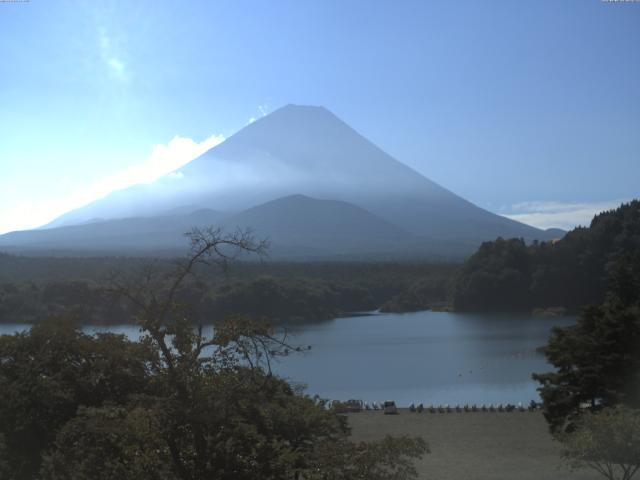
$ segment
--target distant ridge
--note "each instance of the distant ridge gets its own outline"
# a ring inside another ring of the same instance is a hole
[[[320,200],[301,195],[290,195],[249,209],[222,221],[230,229],[236,227],[253,229],[257,236],[266,237],[273,241],[278,248],[295,247],[297,252],[307,248],[317,253],[337,253],[341,254],[356,253],[366,253],[378,251],[394,251],[401,245],[413,239],[411,234],[363,209],[347,202],[332,200]]]
[[[10,247],[9,251],[24,251],[29,252],[40,249],[51,251],[61,250],[65,251],[113,253],[126,253],[130,248],[137,253],[145,249],[153,250],[157,249],[178,248],[183,249],[186,244],[183,234],[195,226],[217,224],[223,218],[221,214],[212,210],[203,209],[184,215],[171,215],[152,217],[138,217],[96,221],[62,227],[13,232],[0,236],[0,247]]]
[[[0,246],[11,247],[28,253],[45,244],[49,250],[59,250],[81,254],[96,252],[103,254],[142,253],[146,250],[153,254],[176,252],[185,248],[184,233],[195,227],[219,225],[230,231],[238,229],[251,229],[256,237],[269,240],[276,257],[286,257],[291,256],[308,258],[319,257],[327,258],[333,255],[365,255],[377,252],[393,253],[403,246],[418,244],[419,239],[388,222],[361,208],[343,201],[313,199],[303,195],[292,195],[265,203],[238,213],[226,216],[212,210],[202,209],[183,215],[172,215],[153,217],[139,217],[89,222],[77,225],[32,231],[14,232],[0,237]]]

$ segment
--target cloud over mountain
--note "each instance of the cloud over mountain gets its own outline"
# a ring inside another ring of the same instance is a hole
[[[543,229],[554,228],[560,228],[565,230],[569,230],[578,226],[589,226],[594,216],[604,211],[616,208],[626,200],[618,200],[607,202],[596,202],[568,203],[544,201],[522,202],[512,205],[510,209],[512,213],[507,213],[503,214],[505,217]]]

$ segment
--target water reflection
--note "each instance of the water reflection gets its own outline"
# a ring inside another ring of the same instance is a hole
[[[575,320],[566,318],[558,319],[538,318],[522,315],[467,315],[442,312],[420,312],[409,314],[383,314],[366,317],[340,318],[327,323],[294,330],[296,342],[313,345],[312,353],[279,362],[276,371],[294,381],[306,381],[309,392],[336,399],[359,398],[370,400],[394,399],[401,405],[415,403],[527,403],[532,399],[538,399],[537,384],[531,380],[531,373],[545,371],[550,368],[542,355],[536,353],[536,348],[545,344],[552,327],[569,325]]]

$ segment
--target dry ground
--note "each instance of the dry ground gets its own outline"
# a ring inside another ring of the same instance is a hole
[[[431,452],[418,461],[417,466],[421,479],[445,480],[589,480],[603,478],[589,470],[572,473],[563,465],[559,455],[559,446],[549,434],[543,417],[540,412],[482,413],[412,413],[402,408],[399,415],[385,415],[377,411],[349,414],[349,420],[354,440],[370,440],[380,438],[388,434],[399,435],[422,436],[429,444]]]

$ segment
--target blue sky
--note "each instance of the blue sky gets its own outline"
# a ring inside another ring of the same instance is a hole
[[[246,125],[250,120],[288,103],[323,105],[399,160],[482,207],[541,226],[568,226],[586,221],[594,212],[639,195],[640,175],[640,3],[592,0],[480,1],[198,1],[77,2],[32,0],[26,3],[0,3],[0,232],[37,226],[67,210],[136,181],[146,181],[184,162]]]

